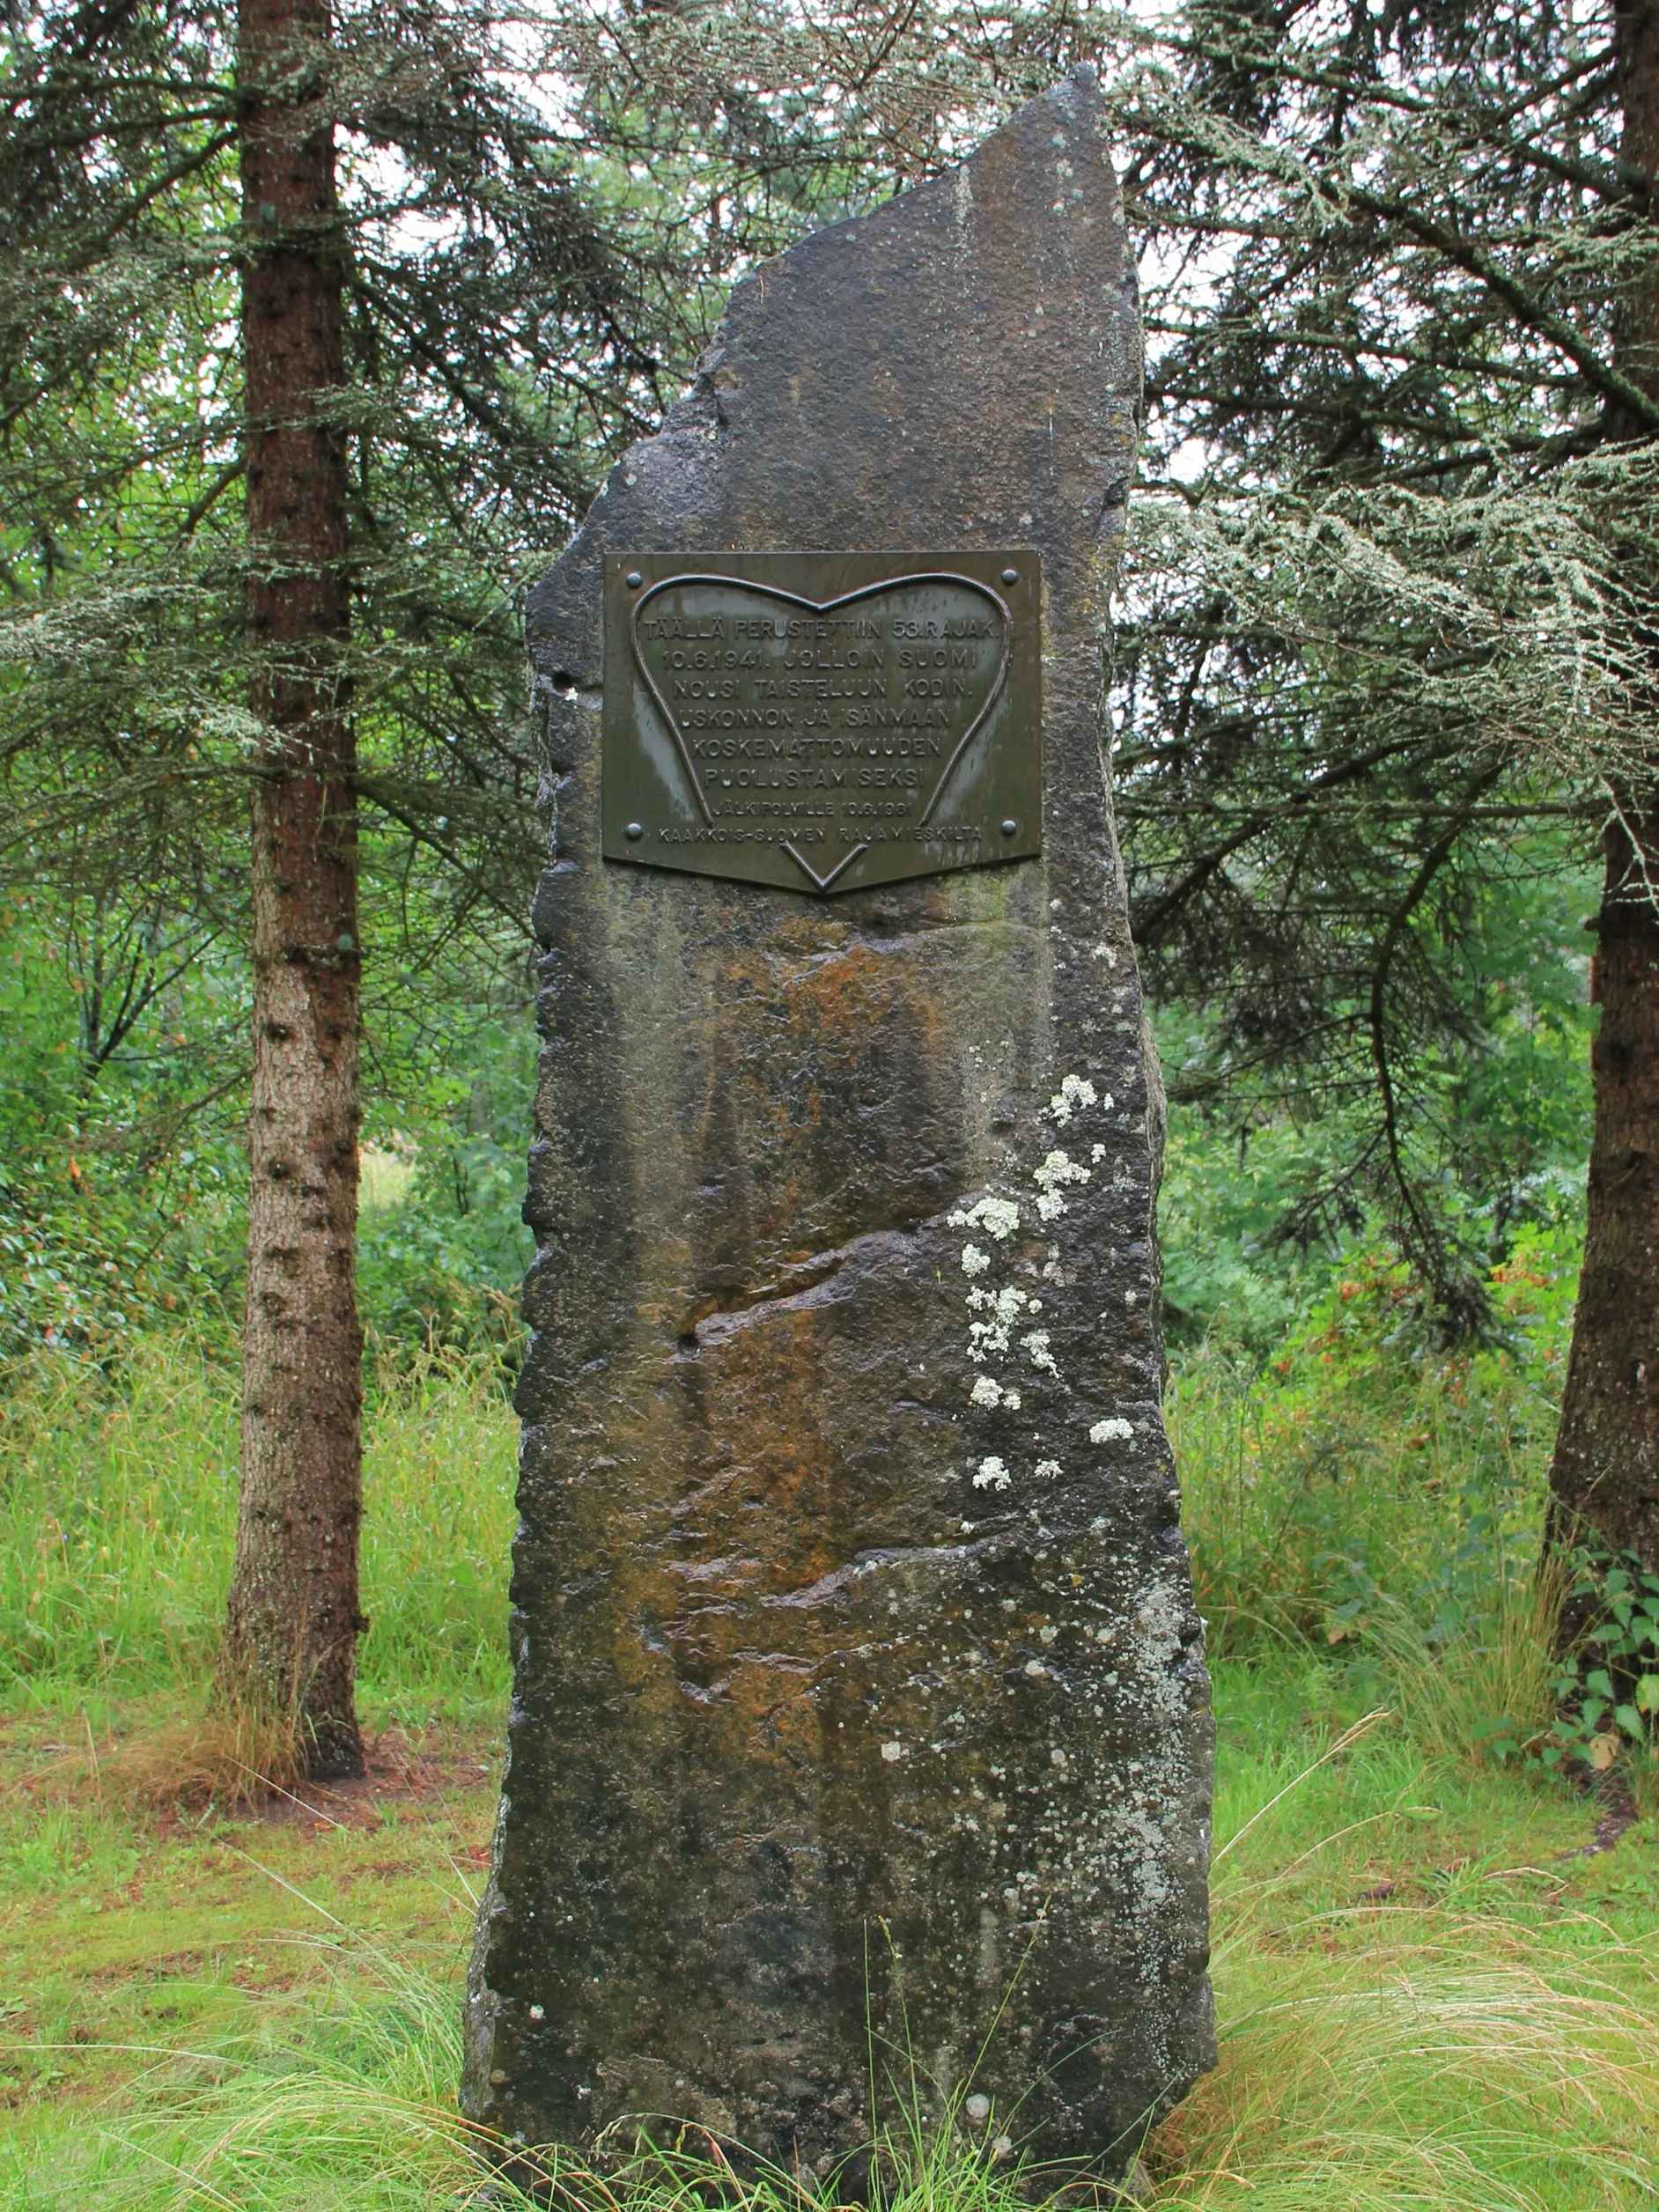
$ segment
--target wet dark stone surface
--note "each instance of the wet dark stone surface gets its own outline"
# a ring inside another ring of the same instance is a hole
[[[630,452],[529,610],[556,785],[555,851],[537,897],[544,1051],[528,1211],[540,1248],[530,1278],[509,1773],[468,2000],[467,2111],[513,2140],[584,2140],[632,2112],[683,2115],[821,2172],[867,2138],[872,2021],[881,2119],[914,2057],[927,2111],[972,2070],[978,2131],[1121,2171],[1145,2119],[1213,2061],[1206,1888],[1211,1738],[1207,1686],[1161,1413],[1153,1202],[1162,1109],[1125,919],[1102,756],[1102,629],[1133,453],[1139,374],[1138,315],[1097,98],[1078,79],[1029,106],[961,170],[797,248],[741,286],[695,385],[657,439]],[[1044,857],[832,900],[604,863],[599,853],[600,579],[607,550],[1036,545],[1043,557]]]

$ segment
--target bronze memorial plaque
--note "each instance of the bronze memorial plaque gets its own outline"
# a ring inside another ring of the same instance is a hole
[[[1042,775],[1038,555],[1024,550],[943,553],[660,553],[606,557],[602,851],[611,859],[747,881],[822,896],[929,874],[1033,857],[1041,850]]]

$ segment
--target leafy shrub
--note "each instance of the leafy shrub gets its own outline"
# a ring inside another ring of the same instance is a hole
[[[1407,1272],[1382,1252],[1358,1258],[1316,1304],[1307,1326],[1265,1367],[1215,1338],[1177,1360],[1168,1401],[1199,1604],[1222,1654],[1291,1638],[1344,1645],[1403,1609],[1422,1633],[1441,1643],[1510,1604],[1528,1583],[1542,1525],[1547,1459],[1557,1419],[1575,1258],[1540,1231],[1493,1276],[1493,1289],[1511,1334],[1508,1346],[1451,1354],[1438,1351]]]
[[[1580,1544],[1563,1564],[1571,1579],[1566,1596],[1570,1616],[1584,1623],[1570,1650],[1559,1660],[1552,1682],[1554,1724],[1540,1754],[1543,1764],[1554,1767],[1571,1757],[1583,1760],[1597,1771],[1611,1766],[1628,1745],[1652,1751],[1659,1736],[1659,1577],[1645,1568],[1637,1552],[1626,1550],[1613,1557],[1603,1547]]]

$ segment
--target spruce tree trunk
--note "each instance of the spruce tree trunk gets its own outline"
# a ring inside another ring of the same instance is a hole
[[[1551,1530],[1557,1543],[1587,1531],[1614,1550],[1634,1549],[1650,1570],[1659,1571],[1659,789],[1621,793],[1620,815],[1604,832],[1604,874],[1592,995],[1600,1004],[1600,1023],[1592,1047],[1594,1125],[1588,1191],[1587,1240],[1559,1430],[1551,1471]],[[1623,159],[1650,179],[1659,173],[1659,8],[1649,0],[1620,0],[1615,15],[1624,121]],[[1626,375],[1659,394],[1659,279],[1652,279],[1624,306],[1616,351]],[[1638,436],[1639,425],[1611,417],[1606,427],[1613,440]]]
[[[354,1700],[360,1509],[361,1335],[356,1311],[358,966],[352,737],[341,665],[349,623],[345,437],[335,420],[343,380],[343,296],[331,121],[302,87],[329,38],[328,0],[240,0],[238,52],[243,104],[240,166],[246,255],[242,289],[251,704],[268,732],[251,801],[254,1007],[240,1512],[227,1626],[230,1667],[245,1693],[303,1720],[310,1771],[320,1777],[361,1770]]]
[[[1659,817],[1650,811],[1626,825],[1615,822],[1605,835],[1605,881],[1597,924],[1599,948],[1595,966],[1602,1018],[1591,1049],[1595,1114],[1588,1192],[1587,1238],[1562,1413],[1551,1473],[1552,1531],[1558,1542],[1591,1532],[1613,1550],[1634,1548],[1649,1568],[1659,1571],[1659,924],[1641,865],[1659,881]]]

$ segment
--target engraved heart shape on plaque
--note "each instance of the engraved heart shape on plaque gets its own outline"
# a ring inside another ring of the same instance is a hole
[[[992,586],[964,575],[937,571],[904,574],[822,601],[717,572],[678,575],[646,588],[634,606],[630,630],[634,660],[670,734],[704,822],[720,820],[724,794],[747,783],[746,764],[790,748],[830,762],[895,759],[914,797],[914,821],[925,828],[1005,689],[1014,628],[1008,603]]]

